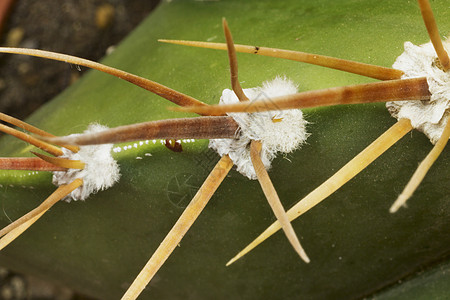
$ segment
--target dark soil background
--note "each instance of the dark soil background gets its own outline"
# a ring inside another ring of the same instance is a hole
[[[1,46],[36,48],[69,54],[97,61],[106,54],[109,49],[120,42],[130,31],[140,23],[159,2],[159,0],[65,0],[61,1],[49,0],[0,0],[0,42]],[[55,96],[76,80],[82,74],[72,65],[26,56],[0,54],[0,111],[18,118],[24,119],[41,105]],[[0,267],[0,299],[49,299],[70,300],[90,298],[75,293],[67,288],[14,272]]]
[[[135,27],[142,21],[157,4],[160,0],[66,0],[62,1],[46,0],[14,0],[1,32],[1,42],[3,46],[35,48],[73,55],[96,61],[106,54],[107,49],[117,44]],[[18,55],[9,55],[1,54],[0,59],[0,111],[18,117],[22,119],[31,113],[43,103],[58,94],[80,76],[80,72],[73,66],[59,62],[54,62],[43,59]],[[8,2],[12,0],[0,0]]]

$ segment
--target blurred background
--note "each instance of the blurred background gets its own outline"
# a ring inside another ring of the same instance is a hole
[[[153,8],[158,4],[159,0],[68,0],[60,1],[42,0],[38,1],[26,0],[0,0],[0,37],[2,46],[35,48],[73,55],[96,61],[100,59],[117,44],[146,17]],[[74,66],[67,64],[36,58],[17,55],[9,55],[1,54],[0,59],[0,111],[22,118],[26,117],[44,102],[52,98],[77,79],[85,68],[81,72]]]

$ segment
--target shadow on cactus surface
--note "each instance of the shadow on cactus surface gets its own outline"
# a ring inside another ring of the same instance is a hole
[[[443,153],[409,203],[409,208],[392,215],[387,210],[432,146],[424,135],[414,130],[347,185],[293,223],[311,260],[309,265],[301,261],[281,234],[276,235],[256,249],[243,260],[225,268],[226,261],[274,221],[258,184],[232,170],[207,207],[166,263],[156,275],[140,298],[156,299],[229,297],[242,299],[279,298],[358,298],[375,292],[436,263],[443,262],[448,254],[448,229],[447,154]],[[428,40],[416,2],[392,1],[385,3],[354,1],[286,1],[275,4],[269,1],[226,1],[220,2],[175,1],[162,4],[104,63],[151,79],[212,104],[217,103],[222,90],[230,85],[226,53],[158,44],[158,38],[222,41],[220,20],[223,15],[233,27],[235,42],[304,51],[388,66],[403,52],[403,41],[424,44]],[[159,244],[183,210],[183,196],[202,183],[219,156],[207,148],[207,141],[182,141],[183,152],[170,151],[160,143],[120,145],[124,150],[115,154],[121,166],[122,179],[116,186],[92,197],[85,202],[61,203],[1,253],[2,263],[21,271],[44,275],[100,298],[119,298]],[[291,206],[325,180],[394,123],[382,104],[304,109],[312,136],[301,150],[275,160],[269,173],[286,208]],[[166,101],[107,75],[91,72],[76,84],[27,120],[34,125],[59,135],[83,131],[92,121],[112,126],[177,117],[181,114],[166,111]],[[297,83],[301,91],[369,82],[367,78],[313,66],[270,58],[239,55],[240,79],[244,87],[258,86],[261,82],[285,74]],[[25,214],[53,190],[50,175],[5,171],[0,174],[3,187],[1,198],[3,225]],[[4,137],[1,142],[2,156],[24,156],[30,149],[23,143]],[[441,31],[450,28],[446,3],[432,3]]]

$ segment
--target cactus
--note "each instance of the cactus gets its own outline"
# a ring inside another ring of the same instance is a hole
[[[311,211],[292,223],[311,259],[310,265],[303,264],[280,233],[265,242],[243,260],[225,268],[225,262],[275,220],[257,183],[232,170],[200,217],[142,295],[141,299],[208,298],[355,298],[370,295],[426,268],[431,270],[409,282],[442,281],[448,268],[448,199],[444,177],[447,159],[444,153],[415,194],[408,208],[392,216],[388,210],[419,162],[431,148],[429,141],[418,131],[404,138],[356,178]],[[361,1],[286,1],[275,4],[269,1],[221,2],[173,1],[164,3],[106,59],[103,63],[144,76],[211,104],[217,103],[223,89],[229,87],[226,53],[222,52],[178,47],[156,43],[157,38],[165,38],[221,41],[220,18],[226,16],[233,29],[236,42],[299,50],[389,66],[402,51],[404,41],[411,40],[420,45],[428,40],[416,4],[393,1],[386,3],[368,3]],[[47,277],[99,298],[111,299],[120,297],[162,240],[219,157],[208,148],[205,140],[181,140],[182,152],[172,151],[158,141],[138,142],[116,145],[114,155],[121,167],[122,179],[113,188],[90,197],[86,202],[59,203],[37,223],[0,254],[1,262],[15,269]],[[318,108],[303,110],[309,122],[308,131],[312,134],[307,145],[293,153],[275,160],[269,173],[285,207],[290,207],[321,183],[394,123],[382,103]],[[145,121],[181,117],[186,115],[166,110],[168,103],[155,96],[104,74],[89,72],[86,76],[32,116],[27,122],[59,135],[82,131],[94,121],[111,127]],[[277,75],[286,75],[299,84],[301,91],[369,82],[366,78],[312,66],[269,58],[243,55],[239,57],[241,84],[245,87],[255,86]],[[53,190],[49,174],[18,171],[2,171],[0,175],[2,186],[1,200],[3,213],[0,220],[4,225],[26,213]],[[24,156],[31,148],[7,136],[1,140],[2,156]],[[440,28],[450,28],[445,18],[445,3],[433,3]],[[445,285],[436,284],[437,293],[445,294]],[[399,289],[393,286],[394,291],[378,294],[381,298]]]

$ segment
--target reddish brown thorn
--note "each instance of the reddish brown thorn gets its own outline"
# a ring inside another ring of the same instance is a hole
[[[45,161],[58,167],[59,167],[67,169],[84,169],[85,165],[85,163],[79,160],[70,160],[65,158],[53,157],[48,156],[35,152],[32,151],[30,152],[37,156],[41,159]]]
[[[232,88],[234,92],[240,101],[248,101],[249,99],[245,94],[240,84],[238,77],[238,64],[234,44],[231,33],[225,18],[223,18],[222,23],[225,36],[227,45],[227,49],[229,60],[230,68],[231,82]]]
[[[176,223],[139,274],[121,299],[136,299],[170,255],[202,211],[210,199],[233,165],[233,161],[225,154],[216,165]]]
[[[4,32],[4,26],[8,17],[15,0],[1,0],[0,3],[0,32]]]
[[[450,62],[448,54],[444,48],[442,42],[434,16],[429,2],[428,0],[418,0],[423,19],[428,32],[430,38],[440,62],[445,71],[448,71],[450,68]]]
[[[158,95],[180,106],[186,106],[205,105],[204,103],[194,98],[169,88],[163,85],[136,75],[114,68],[95,62],[77,57],[63,54],[40,50],[33,49],[0,47],[0,53],[5,53],[20,54],[50,59],[79,65],[98,70],[105,73],[109,74],[127,81]]]
[[[444,149],[450,137],[450,123],[448,118],[447,123],[442,134],[440,138],[431,151],[421,163],[414,173],[412,177],[402,192],[397,199],[393,204],[390,209],[390,213],[395,213],[400,207],[404,206],[407,200],[412,196],[414,192],[420,184],[431,167]]]
[[[253,54],[281,58],[321,66],[334,69],[352,73],[380,80],[385,80],[400,79],[404,73],[399,70],[347,60],[326,56],[296,51],[272,48],[234,44],[235,48],[237,52]],[[193,41],[171,40],[161,39],[157,41],[168,43],[205,48],[221,50],[227,50],[227,45],[223,43],[201,42]]]
[[[55,156],[59,156],[63,155],[63,153],[61,149],[29,135],[25,133],[12,128],[2,124],[0,124],[0,131],[11,135],[22,140],[35,146]]]
[[[22,217],[7,226],[0,231],[0,237],[5,236],[0,239],[0,250],[6,246],[16,238],[37,220],[49,209],[56,203],[63,198],[69,194],[74,190],[82,185],[83,183],[82,179],[75,179],[72,183],[58,187],[58,189],[53,193],[40,205]]]
[[[6,158],[0,158],[0,170],[19,170],[42,171],[63,171],[67,170],[66,168],[58,167],[39,158],[26,158],[22,157],[18,158],[13,158],[10,157]]]
[[[47,137],[53,137],[55,136],[45,131],[40,129],[20,120],[8,115],[4,114],[5,113],[0,113],[0,120],[4,121],[8,123],[16,126],[36,135]],[[69,146],[61,145],[73,152],[75,153],[79,151],[79,147],[73,146]]]
[[[347,86],[304,92],[266,100],[254,101],[250,103],[241,103],[222,105],[214,105],[199,107],[181,107],[173,108],[174,111],[195,112],[208,115],[220,115],[231,112],[246,112],[246,113],[267,111],[272,110],[281,110],[299,108],[306,108],[347,104],[354,104],[380,102],[411,100],[430,100],[430,94],[426,78],[414,78],[410,79],[395,80],[365,84]]]
[[[185,138],[198,139],[229,138],[234,138],[239,127],[237,123],[230,117],[219,116],[219,117],[182,118],[148,122],[117,127],[97,133],[84,134],[76,136],[72,136],[51,138],[43,138],[52,143],[58,143],[76,145],[87,145],[113,143],[150,139],[187,139]]]
[[[177,152],[182,152],[183,150],[181,143],[175,139],[166,139],[164,143],[165,147],[172,151]]]
[[[306,253],[300,244],[299,240],[289,220],[276,191],[273,185],[261,159],[261,151],[262,145],[260,141],[252,141],[250,147],[250,155],[256,174],[266,198],[283,230],[286,236],[294,249],[305,262],[309,263],[310,261]]]
[[[327,180],[292,207],[287,213],[290,221],[295,219],[328,197],[336,191],[342,186],[358,174],[412,129],[410,121],[406,119],[401,119],[350,161]],[[280,222],[276,221],[246,247],[227,263],[228,266],[249,252],[281,228]]]

